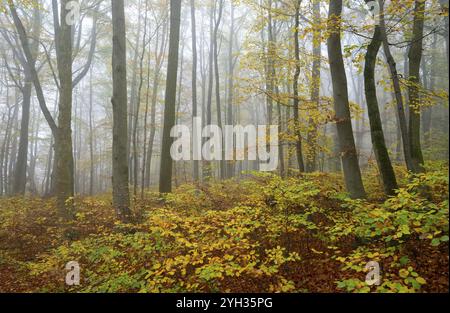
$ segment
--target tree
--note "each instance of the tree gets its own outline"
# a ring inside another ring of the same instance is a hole
[[[320,8],[320,0],[313,0],[313,50],[313,62],[311,72],[311,87],[310,91],[311,97],[311,103],[314,104],[316,109],[318,109],[320,100],[321,65],[321,29],[320,25],[321,21]],[[317,150],[316,148],[317,144],[318,126],[316,121],[314,118],[310,118],[309,123],[308,142],[310,146],[310,152],[306,161],[306,172],[312,172],[316,170],[317,156]]]
[[[130,206],[128,166],[128,135],[122,130],[127,129],[127,101],[126,44],[125,18],[124,7],[124,0],[112,0],[113,49],[112,59],[113,79],[113,96],[111,100],[113,109],[113,154],[112,158],[113,172],[112,178],[113,190],[113,205],[119,218],[126,222],[130,221],[132,217]]]
[[[419,92],[420,88],[420,67],[422,59],[423,38],[425,11],[425,0],[415,0],[414,10],[413,33],[411,40],[411,44],[408,55],[409,63],[409,82],[408,86],[409,106],[409,140],[411,149],[411,153],[413,172],[419,173],[424,171],[424,159],[422,153],[420,135],[420,96]]]
[[[193,59],[192,64],[192,114],[193,120],[198,117],[197,96],[197,48],[196,25],[195,2],[195,0],[190,0],[191,10],[191,21],[192,25],[191,27],[192,35],[191,33],[192,39],[192,55]],[[193,168],[193,177],[194,181],[199,181],[199,161],[194,159]],[[201,147],[196,147],[199,148]]]
[[[379,170],[382,178],[384,190],[387,195],[395,196],[395,190],[398,189],[395,175],[386,145],[385,140],[378,104],[376,88],[375,73],[375,69],[378,53],[382,43],[380,26],[376,26],[373,37],[367,49],[365,60],[364,76],[366,100],[370,125],[372,143]]]
[[[72,58],[71,25],[65,22],[59,25],[58,9],[56,0],[52,2],[54,7],[54,21],[58,69],[60,81],[59,86],[59,104],[58,123],[57,125],[48,109],[43,91],[36,68],[33,65],[33,55],[27,38],[28,38],[25,28],[17,13],[16,7],[11,0],[8,3],[15,26],[19,35],[19,39],[21,44],[35,89],[41,110],[52,132],[55,142],[55,154],[54,161],[55,165],[54,178],[56,188],[57,204],[58,209],[63,218],[68,219],[74,218],[73,205],[73,162],[71,128],[72,80]],[[61,3],[65,6],[61,13],[61,20],[66,21],[66,16],[69,12],[66,5],[67,1]]]
[[[215,24],[213,36],[214,65],[215,81],[215,93],[217,120],[217,124],[219,128],[222,128],[221,98],[220,95],[220,82],[219,63],[218,59],[219,57],[218,34],[219,27],[222,19],[223,12],[224,0],[218,0],[216,2],[216,6],[218,2],[218,9],[214,11],[215,20]],[[222,148],[222,158],[219,162],[219,174],[221,179],[224,179],[226,177],[225,156],[225,152]],[[222,147],[224,146],[222,139]]]
[[[22,101],[22,112],[20,133],[19,148],[17,156],[17,161],[15,169],[12,194],[20,195],[24,195],[26,188],[28,145],[29,129],[30,109],[32,89],[32,84],[33,84],[28,65],[22,53],[19,58],[20,61],[25,74],[24,84],[21,88],[23,98]],[[41,28],[41,18],[39,8],[35,7],[33,11],[31,41],[30,46],[32,57],[31,66],[35,66],[37,56],[39,49],[39,44]]]
[[[339,144],[339,149],[346,186],[349,193],[352,198],[362,198],[366,196],[361,176],[352,128],[348,96],[347,81],[343,59],[341,44],[341,26],[342,0],[331,0],[329,6],[328,28],[329,36],[327,43],[333,90],[333,95]]]
[[[164,122],[162,144],[161,162],[160,169],[160,178],[159,189],[160,193],[168,193],[172,192],[172,169],[173,161],[170,152],[173,141],[171,134],[171,130],[175,124],[176,98],[178,66],[179,46],[180,30],[181,8],[181,0],[170,0],[170,24],[169,47],[169,51],[167,73],[165,99]]]
[[[72,70],[72,24],[68,22],[68,15],[71,14],[70,6],[68,6],[69,0],[61,0],[60,15],[58,19],[58,7],[55,0],[53,0],[53,6],[54,24],[58,74],[60,91],[59,98],[58,130],[55,139],[55,163],[56,167],[55,180],[55,191],[57,195],[57,205],[62,215],[67,219],[74,219],[73,207],[74,185],[74,165],[72,139],[72,130],[71,126],[72,120],[72,93],[73,89]]]
[[[294,102],[293,106],[294,114],[294,125],[296,137],[296,153],[298,165],[300,172],[305,172],[305,167],[303,159],[302,142],[302,136],[300,130],[299,103],[298,80],[299,80],[301,68],[300,67],[300,57],[299,38],[300,16],[300,7],[302,0],[298,0],[295,6],[295,14],[294,37],[295,61],[295,71],[293,83],[293,94]]]
[[[396,104],[397,117],[403,146],[403,152],[407,168],[409,171],[413,171],[414,167],[412,162],[411,151],[410,143],[408,133],[408,128],[405,114],[403,97],[400,82],[399,75],[396,64],[395,60],[390,50],[387,34],[384,13],[384,0],[380,0],[380,25],[381,39],[383,43],[383,47],[389,69],[395,96]]]

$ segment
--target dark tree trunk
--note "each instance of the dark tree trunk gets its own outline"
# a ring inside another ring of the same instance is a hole
[[[179,48],[180,29],[181,7],[181,0],[171,0],[170,5],[170,28],[169,51],[166,86],[165,100],[164,123],[162,145],[161,163],[160,170],[160,180],[159,189],[160,193],[168,193],[172,192],[172,169],[173,161],[170,154],[170,150],[173,142],[173,139],[170,134],[172,129],[175,124],[176,97]]]
[[[300,16],[300,10],[301,0],[298,0],[296,5],[295,20],[294,32],[295,58],[296,63],[293,84],[293,94],[294,102],[293,106],[294,114],[294,129],[296,137],[296,152],[298,167],[300,172],[305,172],[305,167],[303,159],[302,142],[302,137],[300,129],[299,106],[299,97],[298,84],[300,73],[300,57],[299,38]]]
[[[413,31],[413,36],[408,57],[409,61],[409,83],[408,87],[409,101],[409,140],[411,148],[411,152],[413,172],[418,173],[424,172],[424,161],[421,148],[420,129],[420,102],[421,104],[419,91],[420,87],[420,69],[422,57],[424,22],[425,0],[415,0]]]
[[[365,64],[364,75],[366,100],[370,125],[372,143],[379,170],[382,178],[384,190],[387,195],[395,195],[395,191],[398,187],[386,144],[379,110],[377,97],[375,75],[375,69],[378,53],[382,44],[380,27],[377,26],[372,40],[367,49],[365,60]]]

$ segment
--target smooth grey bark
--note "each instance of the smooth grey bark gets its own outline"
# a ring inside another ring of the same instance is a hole
[[[222,129],[222,110],[221,106],[220,85],[219,60],[218,62],[219,54],[218,39],[217,41],[219,27],[221,23],[223,12],[224,0],[218,0],[218,13],[215,9],[215,15],[217,14],[215,21],[214,33],[213,38],[214,62],[215,84],[215,96],[216,104],[217,124],[220,129]],[[226,176],[225,157],[225,153],[224,149],[221,150],[222,157],[219,163],[219,175],[220,179],[224,179]],[[223,148],[224,143],[222,138],[222,146]]]
[[[366,197],[359,166],[352,127],[348,96],[347,81],[342,53],[341,40],[341,26],[342,0],[331,0],[329,6],[329,15],[327,28],[330,34],[327,42],[328,54],[332,80],[334,104],[336,116],[336,121],[339,143],[339,152],[342,164],[346,186],[349,193],[352,198],[362,198]]]
[[[181,0],[170,0],[170,25],[169,50],[167,74],[165,99],[164,122],[162,142],[162,147],[160,171],[160,180],[159,189],[160,193],[168,193],[172,192],[172,169],[173,161],[170,154],[170,150],[173,142],[173,139],[170,134],[172,129],[175,124],[176,96],[179,48],[180,30],[181,6]]]
[[[398,188],[395,175],[386,145],[378,104],[376,88],[375,71],[377,56],[382,44],[382,39],[380,27],[376,25],[373,37],[368,47],[365,58],[364,79],[366,100],[370,125],[372,143],[376,159],[383,183],[384,191],[387,195],[393,196]]]
[[[127,93],[126,38],[124,4],[124,0],[111,0],[112,6],[113,42],[112,67],[113,71],[113,96],[111,100],[113,109],[113,154],[112,158],[113,170],[112,176],[113,192],[113,205],[119,218],[126,223],[132,221],[132,213],[130,209],[130,204],[128,166],[128,135],[122,130],[127,129]]]
[[[133,53],[133,58],[131,76],[132,76],[131,83],[131,87],[129,100],[128,129],[128,145],[129,161],[129,180],[134,182],[134,172],[133,151],[136,149],[130,145],[134,144],[133,137],[133,132],[134,116],[136,111],[137,101],[137,78],[138,62],[140,51],[141,26],[142,20],[140,9],[141,9],[142,1],[140,0],[138,2],[138,11],[137,32],[135,41],[136,43]]]
[[[158,46],[158,38],[155,48],[156,62],[156,66],[153,78],[153,83],[151,105],[150,120],[150,131],[147,150],[147,156],[145,166],[145,186],[149,187],[151,183],[151,169],[154,141],[156,133],[156,108],[158,96],[161,73],[164,57],[167,46],[167,22],[165,22],[163,28],[161,39],[161,46]]]
[[[148,13],[148,0],[146,0],[145,3],[144,31],[142,42],[142,50],[141,54],[139,58],[139,83],[136,98],[134,117],[132,138],[133,142],[133,151],[132,155],[133,161],[133,193],[135,197],[137,195],[138,187],[139,163],[138,135],[139,119],[139,115],[141,104],[141,97],[144,78],[143,68],[146,48],[147,46],[147,35]]]
[[[234,47],[234,43],[235,35],[234,37],[235,27],[235,14],[234,5],[231,1],[230,8],[231,22],[230,26],[228,42],[229,42],[228,49],[228,93],[227,98],[226,121],[226,125],[234,125],[233,117],[234,83],[234,74],[235,62],[233,54]],[[231,178],[235,175],[234,170],[235,168],[234,161],[229,161],[226,168],[227,178]]]
[[[94,193],[95,183],[95,171],[94,148],[94,137],[93,114],[93,84],[92,67],[90,71],[89,84],[89,146],[90,168],[90,173],[89,178],[90,176],[89,187],[89,194],[91,197]]]
[[[190,0],[191,12],[191,26],[192,48],[192,107],[192,115],[193,119],[198,117],[197,92],[197,71],[198,63],[197,48],[196,25],[195,0]],[[198,182],[199,178],[199,161],[194,159],[193,164],[193,178],[194,182]]]
[[[413,166],[411,154],[411,149],[409,139],[407,122],[405,113],[403,97],[400,82],[399,75],[396,64],[395,60],[390,50],[386,29],[384,14],[384,0],[380,0],[380,25],[381,39],[383,43],[384,54],[385,54],[388,65],[393,86],[396,104],[396,108],[397,118],[401,135],[403,150],[404,157],[407,168],[409,171],[413,171]]]

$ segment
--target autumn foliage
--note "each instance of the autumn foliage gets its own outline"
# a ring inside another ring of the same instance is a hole
[[[0,199],[0,291],[45,292],[435,292],[448,291],[448,179],[447,166],[435,163],[426,174],[411,177],[401,168],[395,168],[401,185],[395,197],[385,199],[374,169],[365,179],[371,197],[367,200],[352,200],[346,195],[341,176],[334,174],[304,174],[286,179],[270,174],[253,173],[241,181],[233,180],[205,185],[183,185],[173,194],[161,198],[158,193],[146,192],[145,199],[134,202],[135,224],[123,224],[115,219],[110,197],[76,198],[77,220],[69,224],[58,219],[54,199]],[[81,264],[81,285],[72,287],[65,286],[65,264],[73,259]],[[382,279],[381,285],[369,287],[365,283],[365,265],[370,261],[380,262]],[[67,240],[61,233],[68,230],[72,237]]]

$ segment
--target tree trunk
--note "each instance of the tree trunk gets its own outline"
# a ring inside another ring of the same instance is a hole
[[[299,106],[299,97],[298,84],[300,73],[300,57],[299,38],[300,16],[300,8],[301,0],[298,0],[297,4],[296,4],[294,37],[295,53],[295,58],[296,62],[294,78],[293,83],[293,91],[294,103],[293,107],[294,113],[294,129],[296,136],[296,153],[299,171],[304,173],[305,167],[303,159],[302,142],[302,138],[300,129]]]
[[[409,61],[409,83],[408,87],[409,101],[409,139],[411,150],[412,163],[414,173],[419,173],[424,172],[424,161],[421,148],[420,129],[420,96],[419,92],[420,86],[420,68],[422,57],[424,22],[425,0],[415,0],[413,31],[413,35],[410,49],[408,57]]]
[[[327,43],[333,89],[333,94],[339,144],[339,153],[341,158],[345,181],[347,189],[352,198],[364,198],[366,195],[362,181],[355,144],[352,127],[348,96],[347,81],[342,53],[341,42],[341,24],[342,0],[331,0],[329,7],[328,29],[330,33]]]
[[[156,46],[155,51],[155,56],[157,54],[156,67],[153,80],[153,84],[151,106],[151,110],[150,133],[148,142],[147,155],[147,159],[145,167],[146,187],[149,187],[151,183],[151,165],[153,152],[154,140],[156,133],[156,107],[157,103],[159,86],[160,82],[160,75],[163,62],[163,58],[167,47],[167,23],[165,23],[163,28],[161,45],[159,48],[159,54],[158,51],[158,45]]]
[[[57,56],[57,62],[59,81],[60,86],[59,101],[58,128],[55,139],[56,184],[57,205],[61,215],[68,220],[72,219],[76,216],[73,211],[74,181],[74,165],[72,141],[72,131],[71,127],[72,117],[72,26],[66,23],[66,16],[71,13],[67,8],[68,0],[62,0],[60,12],[60,25],[55,25],[55,36]]]
[[[127,105],[126,44],[125,16],[124,11],[124,0],[112,0],[113,48],[112,62],[113,76],[113,97],[111,101],[113,109],[113,158],[112,162],[113,166],[112,180],[113,188],[113,204],[118,216],[122,221],[127,222],[131,221],[132,217],[130,206],[128,167],[128,135],[122,130],[127,129]]]
[[[133,143],[133,193],[136,198],[138,190],[139,161],[138,137],[139,117],[141,97],[143,83],[144,79],[143,75],[143,69],[145,53],[147,42],[147,32],[148,10],[148,0],[146,0],[145,3],[144,31],[142,42],[142,50],[139,61],[139,84],[136,99],[134,118],[132,139]]]
[[[381,7],[380,16],[380,24],[381,38],[383,42],[384,53],[386,57],[390,72],[392,83],[394,88],[394,92],[396,103],[396,107],[397,115],[403,146],[403,151],[406,164],[409,171],[413,171],[413,166],[411,154],[411,149],[408,134],[408,128],[405,113],[403,99],[400,82],[395,60],[390,50],[389,44],[386,31],[386,27],[385,23],[383,5],[384,0],[380,0],[380,9]]]
[[[319,110],[321,71],[321,36],[320,25],[321,21],[320,10],[320,0],[313,0],[313,62],[311,76],[311,103],[314,104],[316,110]],[[317,160],[317,141],[318,127],[317,122],[313,117],[309,121],[308,143],[310,147],[310,152],[307,158],[306,167],[306,172],[313,172],[316,170]]]
[[[173,139],[170,134],[172,129],[175,124],[176,96],[179,47],[181,8],[181,0],[170,0],[170,28],[169,51],[167,74],[165,99],[164,122],[162,145],[161,163],[160,170],[160,180],[159,189],[160,193],[168,193],[172,192],[172,167],[173,161],[170,154],[170,150],[173,142]]]
[[[234,47],[235,33],[235,12],[234,5],[231,1],[230,8],[231,21],[229,35],[228,58],[228,84],[227,107],[227,113],[226,124],[234,126],[233,114],[234,92],[234,75],[235,63],[233,53]],[[235,174],[235,161],[228,161],[227,168],[227,178],[232,178]]]
[[[219,55],[219,49],[217,40],[219,27],[221,22],[223,11],[223,0],[219,0],[218,16],[215,22],[214,34],[213,39],[214,45],[213,43],[214,51],[214,62],[215,84],[216,107],[217,119],[217,124],[220,129],[222,129],[222,113],[220,91],[220,79],[218,59]],[[222,157],[219,163],[219,173],[220,179],[224,179],[226,177],[225,170],[225,152],[222,148]],[[222,139],[222,147],[224,146],[223,139]]]
[[[391,196],[395,195],[395,191],[398,187],[386,144],[379,110],[377,97],[375,75],[375,70],[378,53],[382,44],[380,27],[377,26],[372,40],[367,49],[367,52],[365,58],[365,66],[364,70],[366,102],[367,103],[372,142],[379,170],[382,178],[384,190],[386,194]]]
[[[193,59],[192,68],[192,113],[193,120],[198,117],[197,96],[197,48],[196,25],[195,2],[195,0],[190,0],[191,10],[191,25],[192,47],[192,55]],[[199,161],[194,159],[193,164],[193,178],[194,182],[198,182],[199,178]],[[202,147],[197,147],[195,148],[199,149]]]

